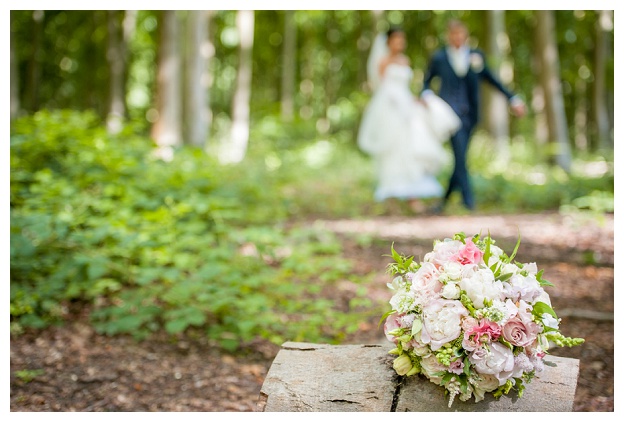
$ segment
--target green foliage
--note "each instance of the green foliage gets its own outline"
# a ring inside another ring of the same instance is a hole
[[[65,111],[43,112],[13,122],[11,130],[10,247],[11,269],[10,311],[12,333],[19,333],[25,327],[41,328],[67,318],[71,303],[89,304],[94,327],[106,334],[131,333],[140,339],[162,329],[173,335],[184,331],[202,332],[225,347],[233,348],[260,335],[278,343],[284,340],[337,341],[355,330],[364,317],[381,314],[360,289],[347,302],[327,300],[342,279],[361,285],[368,279],[352,277],[352,263],[342,257],[341,241],[318,225],[299,226],[297,222],[321,218],[374,216],[383,206],[372,202],[374,183],[372,162],[357,150],[347,129],[319,138],[315,128],[302,120],[283,125],[275,118],[266,118],[254,125],[247,158],[239,165],[222,166],[202,150],[180,147],[171,163],[152,158],[153,143],[140,134],[140,127],[128,126],[118,135],[108,135],[95,114]],[[498,166],[496,157],[487,153],[486,138],[476,137],[471,161],[489,165],[472,166],[484,210],[519,212],[554,209],[583,196],[605,198],[613,193],[612,170],[599,178],[580,174],[560,179],[556,169],[542,168],[516,153],[505,171]],[[535,185],[526,184],[526,173],[540,168],[544,173],[543,195],[528,193]],[[410,257],[399,257],[395,269],[413,267]],[[505,196],[504,204],[488,196],[490,192]]]
[[[16,377],[23,381],[23,382],[28,383],[32,381],[37,377],[44,374],[45,372],[44,370],[40,369],[33,370],[25,369],[23,370],[19,370],[14,372]]]
[[[150,157],[151,142],[132,133],[131,128],[117,136],[109,136],[93,113],[41,112],[13,123],[11,142],[11,323],[39,328],[65,318],[69,302],[92,304],[91,320],[98,331],[112,335],[128,332],[141,339],[162,328],[171,335],[188,330],[201,330],[224,347],[233,348],[258,336],[280,343],[286,339],[306,341],[336,341],[353,331],[362,318],[357,313],[343,314],[335,302],[320,297],[338,281],[350,278],[351,263],[340,257],[342,248],[337,239],[317,226],[285,229],[281,223],[287,213],[273,187],[274,181],[258,178],[258,168],[222,167],[200,150],[181,149],[169,164]],[[360,309],[365,302],[353,301],[351,310]]]

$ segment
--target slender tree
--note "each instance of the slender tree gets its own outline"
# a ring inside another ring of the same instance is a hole
[[[544,104],[548,130],[548,138],[553,149],[552,154],[557,164],[567,172],[571,170],[572,157],[566,116],[560,76],[559,54],[555,37],[555,21],[554,10],[538,10],[534,12],[536,17],[535,36],[535,51],[537,60],[539,80],[544,96]]]
[[[109,69],[109,100],[107,120],[107,130],[111,133],[116,133],[120,131],[126,114],[125,93],[126,59],[126,48],[121,19],[122,12],[118,11],[109,10],[107,17],[108,38],[107,51],[107,58]]]
[[[32,53],[29,62],[28,71],[28,75],[26,79],[25,94],[25,100],[27,111],[34,112],[39,109],[40,95],[39,95],[41,79],[42,68],[41,64],[44,52],[42,47],[43,39],[43,32],[45,13],[43,10],[36,10],[32,12],[32,21],[33,25],[31,43]]]
[[[509,42],[505,26],[505,10],[486,10],[487,32],[487,38],[486,42],[488,53],[489,64],[493,72],[507,85],[511,82],[510,73],[511,66],[506,58],[509,51]],[[495,90],[488,86],[485,86],[486,94],[484,104],[486,109],[485,113],[487,130],[495,140],[498,157],[503,160],[509,160],[509,119],[507,103],[507,99],[497,90]]]
[[[252,53],[254,37],[254,11],[246,10],[238,10],[236,17],[236,24],[239,36],[239,57],[236,84],[232,105],[232,125],[230,131],[229,139],[225,139],[225,144],[220,152],[219,157],[222,162],[229,163],[237,163],[243,160],[246,154],[249,136],[250,112],[250,103],[252,75]]]
[[[182,139],[181,110],[180,53],[178,46],[178,18],[175,10],[161,11],[160,27],[159,56],[157,74],[157,107],[158,117],[152,128],[152,136],[159,147],[156,154],[165,159],[171,158],[173,153],[173,147],[181,145]]]
[[[295,80],[297,57],[296,53],[297,33],[296,23],[294,18],[295,10],[286,10],[284,14],[284,37],[282,53],[282,66],[281,89],[281,115],[284,120],[288,121],[292,120],[294,113],[294,106]]]
[[[188,47],[187,56],[186,101],[186,124],[187,134],[186,139],[190,145],[202,147],[206,144],[210,129],[211,114],[209,104],[209,63],[215,49],[208,38],[208,29],[211,16],[210,11],[201,10],[189,11],[187,29]]]
[[[17,44],[15,35],[11,31],[10,38],[10,118],[12,120],[18,117],[20,110],[19,83],[19,72],[17,54]]]
[[[602,10],[598,12],[598,18],[595,29],[596,38],[593,61],[594,73],[594,78],[592,96],[592,102],[593,118],[595,126],[596,138],[596,145],[600,148],[613,147],[613,139],[611,134],[607,102],[606,75],[606,63],[609,57],[610,45],[609,39],[606,34],[613,30],[613,11],[607,10]]]

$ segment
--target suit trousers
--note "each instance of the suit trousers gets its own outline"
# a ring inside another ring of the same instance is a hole
[[[452,192],[456,190],[460,191],[462,196],[464,205],[471,210],[475,208],[474,199],[467,168],[467,155],[472,129],[465,124],[456,134],[451,137],[451,143],[454,155],[454,168],[445,196],[445,202],[449,198]]]

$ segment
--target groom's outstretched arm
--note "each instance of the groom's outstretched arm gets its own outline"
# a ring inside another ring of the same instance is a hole
[[[434,54],[430,60],[427,70],[424,77],[423,83],[423,87],[421,92],[421,96],[426,91],[430,91],[431,89],[430,87],[432,79],[437,76],[439,76],[439,61],[437,55],[438,54]]]
[[[493,75],[491,71],[486,62],[484,54],[481,52],[479,52],[483,59],[483,69],[478,75],[506,96],[513,110],[516,115],[520,116],[524,114],[524,103],[517,94],[505,87],[498,78]]]

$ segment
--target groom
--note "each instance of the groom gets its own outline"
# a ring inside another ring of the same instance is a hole
[[[473,131],[479,120],[480,97],[479,92],[479,83],[484,80],[493,86],[506,96],[509,101],[511,110],[514,115],[521,117],[525,111],[525,106],[523,101],[502,85],[500,81],[493,76],[486,63],[485,57],[482,51],[470,48],[466,43],[468,36],[468,30],[464,23],[458,20],[450,20],[447,25],[448,46],[435,52],[432,57],[424,80],[422,98],[432,93],[430,85],[434,77],[439,77],[441,81],[438,95],[447,102],[460,118],[462,122],[462,126],[456,134],[451,137],[451,143],[454,155],[455,165],[443,202],[434,211],[438,213],[442,211],[451,194],[455,190],[459,190],[462,194],[464,206],[471,211],[476,207],[466,165],[466,161],[469,142]]]

